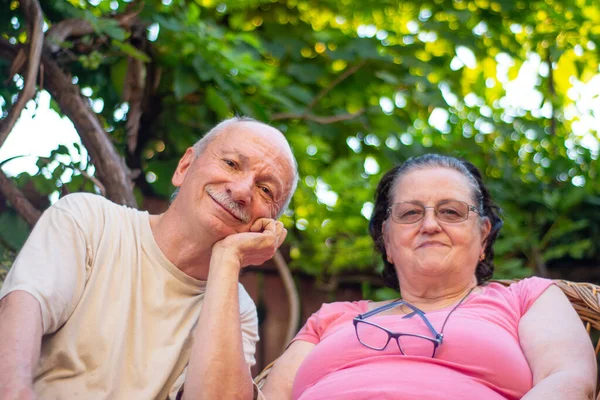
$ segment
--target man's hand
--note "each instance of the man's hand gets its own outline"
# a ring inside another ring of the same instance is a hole
[[[238,233],[228,236],[213,245],[204,301],[194,335],[194,343],[192,347],[185,384],[184,399],[191,399],[251,399],[253,393],[252,380],[249,367],[244,357],[244,348],[241,327],[238,283],[240,268],[250,265],[260,265],[272,257],[285,239],[287,232],[282,223],[272,219],[262,218],[254,222],[248,232]]]
[[[287,235],[287,231],[281,222],[265,218],[260,218],[254,222],[250,228],[249,232],[238,233],[229,236],[216,243],[213,247],[213,258],[220,258],[220,256],[231,256],[238,259],[240,267],[244,267],[250,265],[259,265],[272,258],[276,251],[284,241]]]

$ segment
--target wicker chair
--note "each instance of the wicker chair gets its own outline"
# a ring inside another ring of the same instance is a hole
[[[594,346],[596,356],[598,356],[600,349],[600,286],[588,283],[580,283],[561,280],[553,280],[556,284],[565,294],[580,317],[593,341],[595,340]],[[271,362],[253,379],[259,388],[263,386],[274,362]],[[508,286],[517,280],[495,280],[493,281]],[[600,391],[600,381],[597,386]],[[600,400],[600,393],[596,399]]]

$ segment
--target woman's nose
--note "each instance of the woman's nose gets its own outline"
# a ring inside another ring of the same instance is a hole
[[[426,231],[433,230],[439,230],[440,228],[439,222],[435,213],[435,211],[433,207],[426,207],[425,210],[423,218],[421,222],[422,224],[422,230]]]

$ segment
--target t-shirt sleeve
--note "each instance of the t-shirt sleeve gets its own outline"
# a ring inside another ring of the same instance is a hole
[[[239,284],[240,319],[241,323],[242,340],[245,360],[249,367],[251,367],[256,364],[255,356],[256,346],[259,339],[258,330],[258,319],[256,307],[253,301],[241,284]]]
[[[72,313],[82,294],[87,276],[87,248],[85,236],[77,219],[63,207],[65,203],[61,201],[44,212],[32,231],[10,270],[0,292],[0,299],[15,291],[24,291],[31,294],[39,302],[41,309],[43,329],[44,334],[53,333],[65,323]]]
[[[306,341],[315,344],[319,344],[322,331],[321,317],[321,313],[323,309],[323,305],[319,310],[311,315],[308,319],[305,324],[300,330],[297,334],[292,340],[292,342],[299,340]]]
[[[553,280],[537,277],[531,277],[519,281],[509,286],[509,289],[513,294],[517,300],[519,305],[520,315],[523,316],[546,289],[553,284]]]
[[[347,320],[363,311],[360,306],[360,302],[337,302],[331,303],[323,304],[319,310],[311,315],[305,324],[291,342],[301,340],[316,344],[320,342],[327,329],[341,320]]]

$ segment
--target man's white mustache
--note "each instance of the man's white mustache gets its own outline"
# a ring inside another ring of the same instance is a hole
[[[242,222],[247,223],[250,221],[250,216],[238,203],[233,200],[225,193],[219,191],[210,185],[207,185],[205,190],[212,198],[225,208],[237,218],[241,220]]]

